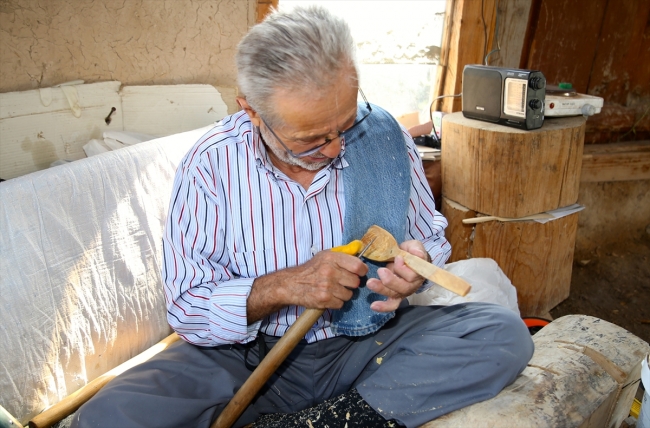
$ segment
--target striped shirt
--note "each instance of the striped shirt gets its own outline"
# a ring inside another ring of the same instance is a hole
[[[342,171],[347,165],[343,140],[341,154],[328,166],[318,172],[307,190],[273,166],[256,128],[251,123],[245,112],[241,111],[222,120],[196,143],[179,165],[175,178],[163,241],[163,276],[169,323],[184,340],[200,346],[214,346],[252,341],[259,332],[280,337],[303,311],[303,307],[289,306],[255,323],[247,324],[246,303],[254,280],[259,276],[307,262],[316,252],[341,245],[345,207]],[[421,240],[435,265],[443,266],[450,254],[451,248],[443,234],[448,222],[436,209],[416,147],[410,137],[403,129],[410,159],[412,181],[408,216],[407,239]],[[331,311],[327,310],[305,337],[309,343],[334,336],[330,329]]]

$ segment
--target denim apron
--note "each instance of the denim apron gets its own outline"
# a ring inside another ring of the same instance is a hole
[[[344,243],[361,238],[370,226],[377,225],[389,231],[399,243],[405,240],[411,183],[410,174],[410,165],[404,136],[398,123],[388,112],[372,104],[372,113],[360,124],[345,134],[345,158],[349,165],[343,169],[343,178],[345,197],[345,211],[343,237]],[[394,317],[395,313],[379,313],[370,309],[370,303],[379,300],[386,300],[386,297],[371,291],[365,285],[368,278],[377,278],[377,270],[386,264],[364,259],[370,269],[367,276],[361,279],[360,287],[354,291],[352,299],[346,302],[340,310],[333,311],[331,328],[335,335],[362,336],[376,332],[389,320]],[[359,104],[357,120],[367,112],[367,106]]]

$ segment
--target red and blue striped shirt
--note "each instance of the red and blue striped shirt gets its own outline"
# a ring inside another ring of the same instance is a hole
[[[175,178],[163,242],[163,276],[169,323],[184,340],[200,346],[214,346],[236,343],[246,343],[254,339],[259,332],[280,337],[303,311],[304,307],[288,306],[256,323],[247,324],[246,302],[253,282],[259,276],[308,261],[316,252],[341,245],[345,207],[342,171],[346,166],[344,151],[327,167],[318,172],[307,190],[274,167],[259,136],[245,112],[241,111],[223,119],[197,142],[180,163]],[[412,180],[407,232],[408,238],[422,241],[434,264],[443,266],[452,251],[443,234],[448,222],[436,209],[416,147],[408,134],[404,131],[410,159]],[[305,337],[309,343],[334,336],[330,329],[331,311],[327,310]]]

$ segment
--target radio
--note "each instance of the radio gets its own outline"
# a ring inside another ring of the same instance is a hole
[[[540,128],[543,124],[544,118],[545,95],[546,79],[540,71],[532,70],[509,69],[497,67],[477,65],[466,65],[463,71],[462,94],[462,112],[465,117],[496,123],[527,130]]]

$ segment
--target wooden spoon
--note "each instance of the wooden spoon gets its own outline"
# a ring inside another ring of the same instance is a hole
[[[364,255],[365,258],[376,261],[391,261],[398,255],[403,257],[405,264],[418,274],[455,293],[461,296],[465,296],[470,291],[471,287],[466,281],[422,259],[399,248],[398,244],[394,237],[386,230],[376,225],[372,225],[367,231],[365,235],[361,239],[365,245],[374,240]]]

